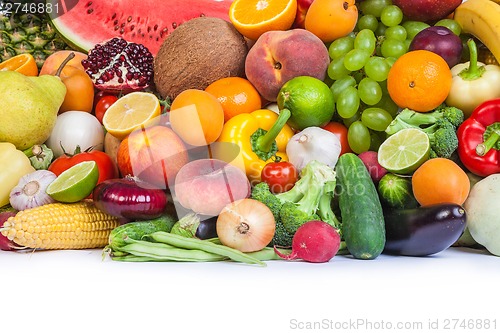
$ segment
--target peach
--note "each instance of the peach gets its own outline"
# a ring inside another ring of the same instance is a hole
[[[249,197],[250,193],[250,184],[245,174],[238,168],[221,160],[208,158],[210,159],[205,159],[193,160],[182,167],[176,175],[174,187],[176,201],[183,207],[191,210],[196,213],[211,216],[217,216],[225,206],[230,203],[237,200]]]
[[[82,60],[87,59],[87,54],[81,52],[68,50],[61,50],[55,52],[48,57],[44,62],[40,70],[39,75],[45,75],[43,74],[53,75],[57,70],[61,64],[69,55],[72,51],[76,56],[67,63],[70,65],[80,69],[84,72],[84,69],[81,63]]]
[[[293,78],[299,76],[309,76],[324,80],[326,76],[327,70],[330,60],[327,47],[319,38],[312,33],[303,29],[298,28],[285,31],[270,31],[263,34],[259,37],[248,53],[245,62],[245,71],[247,78],[256,88],[265,99],[272,102],[276,101],[280,89],[284,83]]]
[[[130,175],[135,176],[144,181],[161,188],[167,189],[174,180],[177,174],[182,167],[189,162],[188,151],[184,143],[173,130],[165,126],[158,125],[136,130],[131,133],[119,144],[116,157],[119,171],[122,176]]]

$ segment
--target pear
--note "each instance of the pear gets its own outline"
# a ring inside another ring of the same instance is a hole
[[[18,150],[23,150],[29,148],[36,144],[42,144],[48,139],[55,125],[59,109],[63,102],[66,94],[66,87],[59,77],[50,75],[32,76],[26,76],[20,73],[13,71],[0,71],[0,142],[10,142],[14,144]]]

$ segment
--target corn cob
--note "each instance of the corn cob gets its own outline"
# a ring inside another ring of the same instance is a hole
[[[35,249],[79,249],[102,248],[108,244],[108,239],[111,231],[120,224],[117,218],[107,214],[98,209],[91,200],[88,200],[70,204],[58,203],[48,204],[18,212],[15,216],[8,218],[0,232],[10,240],[23,247]]]

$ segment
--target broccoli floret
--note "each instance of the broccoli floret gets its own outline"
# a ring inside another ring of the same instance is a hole
[[[431,133],[427,133],[430,141],[431,149],[434,154],[431,153],[430,157],[437,157],[450,158],[455,150],[458,148],[458,140],[455,128],[445,127],[440,127],[435,131]]]
[[[436,115],[442,114],[442,118],[446,120],[452,124],[455,128],[457,128],[463,123],[464,119],[464,114],[462,110],[458,108],[443,104],[437,108],[433,111],[435,117],[440,118]]]
[[[418,128],[425,130],[436,124],[444,126],[448,123],[452,125],[456,129],[464,120],[464,115],[462,111],[455,107],[441,106],[430,112],[419,112],[406,108],[401,111],[388,126],[385,131],[389,135],[394,134],[402,129],[409,128]]]
[[[276,195],[271,192],[269,185],[265,182],[260,182],[253,187],[251,193],[251,198],[261,202],[265,204],[271,211],[276,221],[279,219],[279,213],[283,204],[281,200],[276,197]]]
[[[439,157],[450,158],[453,153],[458,147],[458,139],[456,133],[457,128],[464,120],[464,114],[459,108],[442,105],[433,111],[425,113],[414,111],[406,108],[401,111],[388,126],[385,131],[389,136],[401,130],[407,128],[417,128],[425,132],[429,138],[431,147],[430,158]]]
[[[259,201],[263,203],[270,209],[273,214],[275,221],[276,225],[275,232],[271,245],[275,245],[281,247],[291,247],[292,244],[293,234],[288,233],[283,224],[280,217],[280,211],[284,203],[274,194],[270,190],[269,186],[266,182],[262,182],[255,185],[252,189],[251,198]]]
[[[273,238],[272,245],[279,246],[277,247],[287,248],[292,246],[293,234],[290,234],[286,229],[280,219],[276,223],[275,233]]]
[[[331,212],[320,212],[321,208],[326,209],[326,204],[320,205],[323,195],[333,193],[335,188],[336,180],[336,175],[333,169],[324,164],[317,161],[311,161],[303,170],[299,182],[303,182],[296,191],[303,193],[303,196],[297,201],[288,201],[284,203],[280,211],[280,219],[288,232],[294,234],[298,228],[307,221],[321,219],[320,216],[323,215],[333,220],[330,214],[334,214],[331,210],[331,196],[328,206]],[[276,196],[281,199],[286,195],[280,194]],[[303,184],[307,184],[307,187],[301,188]],[[289,191],[294,191],[294,187]]]
[[[286,202],[282,207],[280,211],[280,218],[285,228],[290,234],[294,234],[300,226],[307,222],[312,220],[316,220],[320,219],[316,213],[317,209],[318,211],[320,198],[316,193],[310,196],[304,196],[304,198],[297,203],[290,202]]]
[[[340,223],[332,209],[331,205],[333,198],[333,193],[324,193],[320,199],[318,213],[321,220],[331,225],[335,228],[340,232],[341,228],[340,227]]]
[[[290,246],[295,231],[305,222],[324,218],[326,222],[338,228],[339,224],[331,208],[331,203],[336,183],[336,175],[334,170],[325,164],[317,161],[311,161],[301,172],[300,178],[290,190],[286,192],[278,194],[274,194],[271,192],[268,184],[264,182],[257,184],[253,187],[251,197],[263,203],[270,208],[275,218],[276,224],[276,229],[275,236],[273,241],[275,245],[284,246]]]

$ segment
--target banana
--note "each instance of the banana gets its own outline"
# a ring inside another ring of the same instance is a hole
[[[461,25],[463,33],[468,33],[478,38],[492,53],[498,62],[500,62],[500,0],[467,0],[458,6],[455,10],[454,15],[454,19]]]

